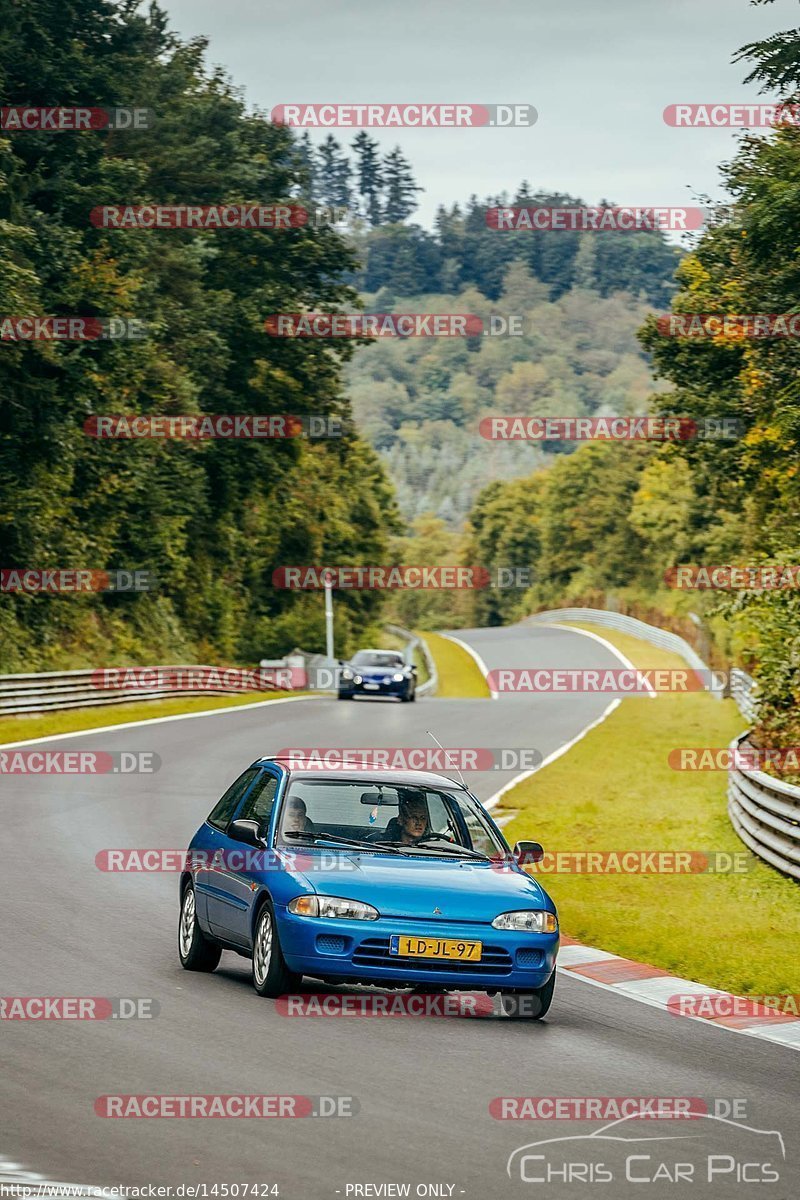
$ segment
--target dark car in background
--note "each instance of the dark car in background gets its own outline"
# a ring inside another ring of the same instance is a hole
[[[381,695],[395,696],[404,701],[415,701],[417,678],[416,667],[406,661],[400,652],[375,649],[364,649],[357,652],[349,662],[342,664],[339,674],[338,699],[352,699],[358,695],[374,696]]]

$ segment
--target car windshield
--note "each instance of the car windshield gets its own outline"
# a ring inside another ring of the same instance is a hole
[[[404,663],[402,655],[391,652],[369,651],[358,651],[351,661],[356,666],[366,667],[395,668],[402,667]]]
[[[412,786],[389,785],[379,782],[303,778],[291,781],[283,803],[280,820],[280,837],[288,846],[327,838],[347,840],[381,849],[380,843],[391,844],[402,852],[487,857],[506,857],[510,851],[471,796],[461,791]]]

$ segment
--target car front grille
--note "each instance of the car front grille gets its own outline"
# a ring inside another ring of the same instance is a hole
[[[404,975],[408,972],[419,971],[433,971],[445,973],[461,973],[503,975],[512,972],[512,959],[508,952],[501,947],[483,944],[481,962],[468,962],[394,955],[389,953],[389,938],[368,938],[361,942],[352,955],[353,966],[378,967],[389,967]]]

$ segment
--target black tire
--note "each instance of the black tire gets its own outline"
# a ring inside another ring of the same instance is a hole
[[[408,689],[401,697],[402,702],[413,702],[415,699],[415,689]]]
[[[178,935],[178,947],[181,964],[185,970],[203,972],[213,972],[219,963],[222,951],[220,946],[206,938],[199,926],[196,915],[194,888],[191,882],[186,885],[182,894]]]
[[[501,992],[501,1006],[505,1016],[512,1019],[525,1020],[540,1020],[546,1015],[550,1007],[553,997],[556,979],[556,973],[555,968],[550,978],[542,987],[526,992]]]
[[[278,931],[271,902],[267,900],[259,911],[256,921],[253,941],[252,972],[253,985],[257,993],[262,997],[275,998],[295,990],[299,984],[300,977],[289,970],[285,962],[280,946]],[[265,938],[270,942],[264,954],[265,947],[263,943]]]
[[[345,693],[340,691],[338,694],[338,700],[353,700],[353,693]]]

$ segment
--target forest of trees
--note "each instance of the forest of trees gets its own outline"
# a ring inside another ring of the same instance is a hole
[[[180,42],[156,5],[144,15],[135,0],[40,0],[7,4],[0,35],[0,104],[146,104],[156,115],[155,130],[0,134],[0,314],[135,317],[148,323],[142,341],[0,342],[0,566],[145,569],[157,578],[156,590],[135,595],[0,595],[0,672],[119,662],[252,660],[324,643],[321,597],[273,588],[273,568],[288,563],[466,562],[534,569],[531,590],[393,596],[388,609],[374,592],[343,592],[337,611],[337,649],[346,654],[386,612],[423,626],[506,621],[539,607],[579,600],[665,614],[688,626],[688,612],[701,613],[722,654],[754,669],[765,697],[762,722],[776,737],[800,738],[800,601],[796,590],[728,594],[668,592],[662,575],[677,562],[800,562],[800,351],[795,338],[751,339],[729,332],[707,339],[666,338],[657,329],[654,312],[797,312],[799,306],[800,128],[787,124],[767,135],[745,136],[726,174],[731,198],[685,254],[659,234],[498,233],[486,227],[485,207],[500,203],[577,203],[576,198],[530,190],[441,209],[430,232],[411,222],[420,189],[399,147],[384,155],[365,132],[345,148],[332,137],[318,145],[249,111],[227,76],[204,66],[204,41]],[[738,418],[747,432],[739,440],[570,446],[484,443],[476,430],[487,411],[570,416],[649,411]],[[521,314],[523,337],[387,340],[368,346],[264,336],[264,316],[278,311],[351,311],[361,304],[369,309]],[[85,436],[84,423],[95,414],[287,413],[340,417],[343,438],[261,442],[99,441]],[[101,203],[267,203],[292,200],[346,207],[353,220],[277,231],[114,230],[92,226],[88,213]],[[797,102],[800,85],[800,33],[788,30],[739,54],[769,98]]]
[[[363,130],[346,149],[330,136],[319,145],[246,109],[238,91],[222,72],[205,67],[203,39],[182,43],[156,5],[145,15],[133,0],[39,0],[11,5],[0,32],[0,104],[147,104],[156,121],[148,131],[30,132],[0,135],[0,314],[140,317],[149,335],[137,342],[3,341],[0,356],[0,561],[4,568],[65,566],[146,569],[158,582],[148,593],[58,596],[4,593],[0,607],[0,670],[15,671],[105,661],[248,660],[323,641],[320,598],[272,588],[271,571],[279,563],[385,561],[391,535],[403,533],[390,475],[407,520],[431,511],[457,529],[485,480],[519,477],[547,457],[523,444],[489,445],[474,435],[479,415],[497,405],[561,412],[639,411],[651,384],[646,359],[632,334],[651,304],[665,300],[679,252],[660,235],[501,234],[486,227],[484,208],[511,199],[501,195],[441,209],[431,233],[410,223],[421,190],[399,147],[385,154]],[[348,343],[266,339],[262,321],[269,312],[394,306],[410,301],[420,310],[453,307],[483,315],[508,309],[525,315],[525,337],[487,340],[426,339],[358,348],[343,382],[342,369],[355,350]],[[288,413],[339,416],[348,432],[339,440],[254,442],[98,441],[84,434],[85,420],[99,414]],[[315,223],[287,231],[114,230],[93,226],[88,214],[102,203],[211,204],[291,201],[347,208],[353,219],[333,227]],[[346,653],[381,613],[374,593],[344,595],[337,621],[340,650]],[[523,183],[513,200],[569,203],[573,198],[534,196]]]
[[[357,268],[351,248],[331,229],[187,231],[95,229],[88,213],[103,203],[207,204],[287,201],[306,182],[292,133],[248,113],[228,78],[204,68],[204,42],[180,43],[156,6],[144,14],[133,0],[40,0],[4,5],[0,47],[0,105],[145,105],[156,113],[151,131],[23,132],[0,135],[0,314],[127,316],[146,320],[149,336],[139,341],[37,341],[0,343],[0,563],[4,567],[146,568],[159,581],[156,590],[136,595],[0,595],[0,671],[21,671],[109,662],[246,661],[284,652],[294,644],[325,645],[320,597],[274,589],[270,577],[277,563],[382,561],[395,517],[391,489],[372,449],[350,431],[341,439],[256,442],[96,441],[82,431],[87,417],[104,413],[310,413],[339,416],[352,429],[339,375],[346,344],[268,339],[262,325],[269,312],[353,308],[358,297],[342,281]],[[346,595],[338,610],[338,636],[345,651],[378,613],[378,596],[365,592]]]
[[[398,297],[459,293],[470,286],[492,301],[500,298],[509,267],[521,262],[546,288],[553,301],[576,286],[607,297],[620,290],[665,309],[675,288],[674,273],[682,252],[659,231],[618,236],[611,234],[522,231],[500,233],[487,225],[487,209],[500,206],[582,206],[586,201],[565,193],[533,190],[525,179],[513,195],[502,193],[480,199],[473,194],[465,204],[439,205],[431,232],[408,220],[418,207],[417,194],[422,191],[399,147],[381,157],[379,143],[362,129],[347,148],[330,135],[315,147],[307,132],[300,137],[296,152],[305,174],[296,195],[307,204],[336,212],[356,247],[361,266],[348,280],[387,307]],[[613,205],[614,201],[600,200],[601,207]]]
[[[378,449],[394,483],[402,513],[409,520],[430,512],[455,529],[461,525],[480,488],[491,480],[515,478],[573,448],[558,442],[535,444],[483,440],[478,431],[481,418],[496,413],[550,416],[573,416],[640,413],[645,410],[655,387],[648,356],[637,341],[636,333],[652,306],[622,291],[605,297],[587,287],[574,287],[552,299],[550,287],[533,276],[527,264],[515,261],[508,267],[496,301],[470,286],[451,296],[432,295],[395,301],[402,312],[412,304],[426,311],[475,313],[488,325],[492,314],[519,318],[523,336],[388,340],[359,350],[345,369],[348,391],[360,432]]]
[[[500,622],[540,607],[582,600],[601,606],[648,607],[679,616],[693,611],[703,616],[727,658],[747,665],[756,675],[762,695],[761,726],[776,744],[796,744],[800,733],[800,598],[797,588],[721,592],[667,591],[663,572],[678,563],[797,565],[800,561],[800,351],[795,337],[753,338],[731,331],[704,338],[662,337],[652,317],[645,322],[640,339],[672,390],[654,398],[653,408],[697,418],[725,415],[742,421],[744,436],[730,441],[693,440],[671,444],[589,444],[525,480],[489,484],[476,501],[462,560],[535,565],[536,582],[528,594],[479,594],[474,619]],[[796,245],[800,220],[800,128],[788,122],[766,135],[745,135],[725,174],[731,199],[680,266],[673,310],[682,313],[787,313],[800,311],[800,261]],[[743,49],[741,55],[770,99],[800,102],[800,31],[794,29]]]

